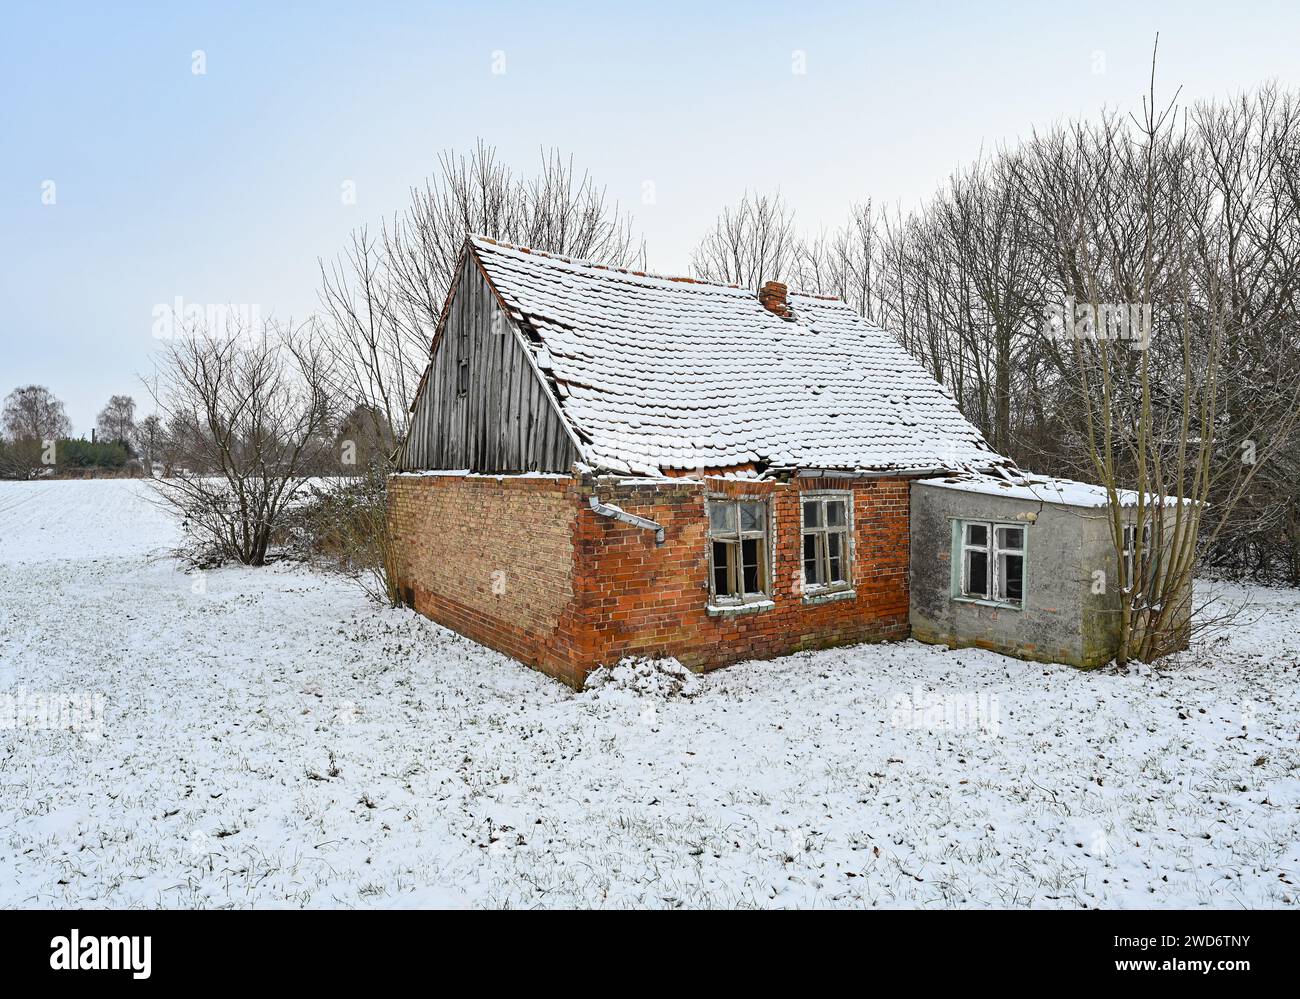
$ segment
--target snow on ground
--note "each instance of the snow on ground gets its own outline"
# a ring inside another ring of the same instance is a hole
[[[1257,590],[1252,621],[1152,675],[1090,673],[908,642],[805,654],[684,678],[641,664],[580,695],[408,612],[375,608],[348,582],[292,567],[185,574],[159,553],[175,542],[175,528],[135,481],[0,483],[0,700],[11,708],[0,716],[0,906],[1017,906],[1294,906],[1300,896],[1300,594]]]

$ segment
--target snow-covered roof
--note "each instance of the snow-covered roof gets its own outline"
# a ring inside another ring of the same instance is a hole
[[[973,474],[921,479],[919,484],[960,491],[1076,507],[1103,508],[1110,503],[1106,487],[1067,479],[1016,472],[1011,474],[1012,481],[996,476]],[[1138,492],[1130,490],[1119,490],[1117,496],[1121,507],[1136,507],[1139,496]],[[1156,505],[1159,498],[1148,493],[1147,504]],[[1176,497],[1168,497],[1165,502],[1170,506],[1177,505]]]
[[[562,412],[582,444],[583,460],[597,468],[651,475],[662,469],[721,468],[760,462],[770,467],[913,471],[987,467],[1003,461],[959,411],[951,395],[933,380],[887,332],[865,323],[847,304],[828,298],[791,293],[792,318],[785,320],[762,306],[754,290],[611,268],[508,246],[474,236],[471,243],[490,283],[523,331],[536,364],[554,388]]]

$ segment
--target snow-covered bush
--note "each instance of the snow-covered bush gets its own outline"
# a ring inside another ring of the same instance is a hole
[[[676,697],[687,698],[696,696],[701,690],[700,678],[683,666],[674,658],[656,659],[627,657],[612,667],[602,666],[588,676],[585,686],[586,691],[606,691],[624,691],[650,698],[665,699]]]

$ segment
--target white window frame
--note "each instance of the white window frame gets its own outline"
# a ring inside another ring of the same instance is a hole
[[[1149,520],[1143,525],[1142,536],[1142,565],[1146,568],[1141,584],[1148,587],[1161,570],[1161,554],[1152,543],[1160,532],[1154,521]],[[1137,567],[1133,562],[1136,551],[1137,527],[1136,522],[1125,522],[1122,526],[1122,548],[1121,557],[1126,570],[1125,575],[1128,586],[1127,591],[1131,591],[1138,583],[1137,576]]]
[[[854,535],[853,494],[851,490],[811,490],[800,493],[800,528],[798,553],[800,577],[803,593],[814,596],[835,593],[852,589],[854,584]],[[842,534],[844,538],[840,555],[844,579],[810,584],[807,580],[804,555],[805,536],[812,534],[818,537],[816,558],[822,567],[829,569],[829,554],[826,536],[831,533]],[[826,522],[826,503],[834,500],[842,501],[845,508],[845,522],[843,526],[829,527]],[[807,523],[805,503],[817,503],[820,508],[820,525],[810,527]]]
[[[1135,571],[1134,560],[1137,532],[1135,523],[1127,522],[1122,525],[1122,546],[1121,557],[1125,570],[1125,578],[1130,589],[1134,586],[1135,578]],[[1144,532],[1143,545],[1144,554],[1146,552],[1149,541],[1149,524]]]
[[[708,589],[710,605],[722,607],[740,607],[757,604],[768,604],[772,602],[774,516],[771,496],[707,496],[705,505],[708,570]],[[734,571],[740,582],[739,594],[721,594],[717,593],[714,551],[715,538],[721,538],[730,543],[734,537],[736,555],[740,560]],[[760,575],[758,591],[744,592],[743,540],[761,539],[757,565]],[[712,524],[713,520],[712,511],[719,506],[729,506],[733,508],[735,532],[715,534]],[[762,529],[744,530],[740,507],[745,504],[761,504],[763,508]]]
[[[957,554],[959,562],[956,575],[956,598],[1014,609],[1023,609],[1028,591],[1028,524],[1012,522],[973,520],[956,520]],[[1018,600],[1003,594],[1006,581],[1002,567],[1005,555],[1019,556],[1021,560],[1021,595]],[[970,592],[967,552],[981,552],[985,554],[986,573],[984,594]],[[1014,530],[1019,532],[1020,548],[998,545],[998,530]],[[983,527],[986,532],[984,545],[968,543],[968,530],[970,526]]]

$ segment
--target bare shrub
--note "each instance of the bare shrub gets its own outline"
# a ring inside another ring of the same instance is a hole
[[[159,499],[181,515],[188,540],[183,553],[202,563],[265,564],[273,534],[312,470],[332,458],[332,436],[329,431],[337,416],[331,393],[330,355],[311,326],[266,324],[260,331],[189,329],[165,345],[150,389],[166,427],[170,476],[154,480]]]
[[[396,607],[402,601],[397,589],[393,543],[387,528],[387,470],[382,464],[370,464],[359,475],[309,483],[302,503],[295,505],[286,516],[283,531],[283,542],[288,551],[296,556],[347,575],[358,582],[372,598]]]

